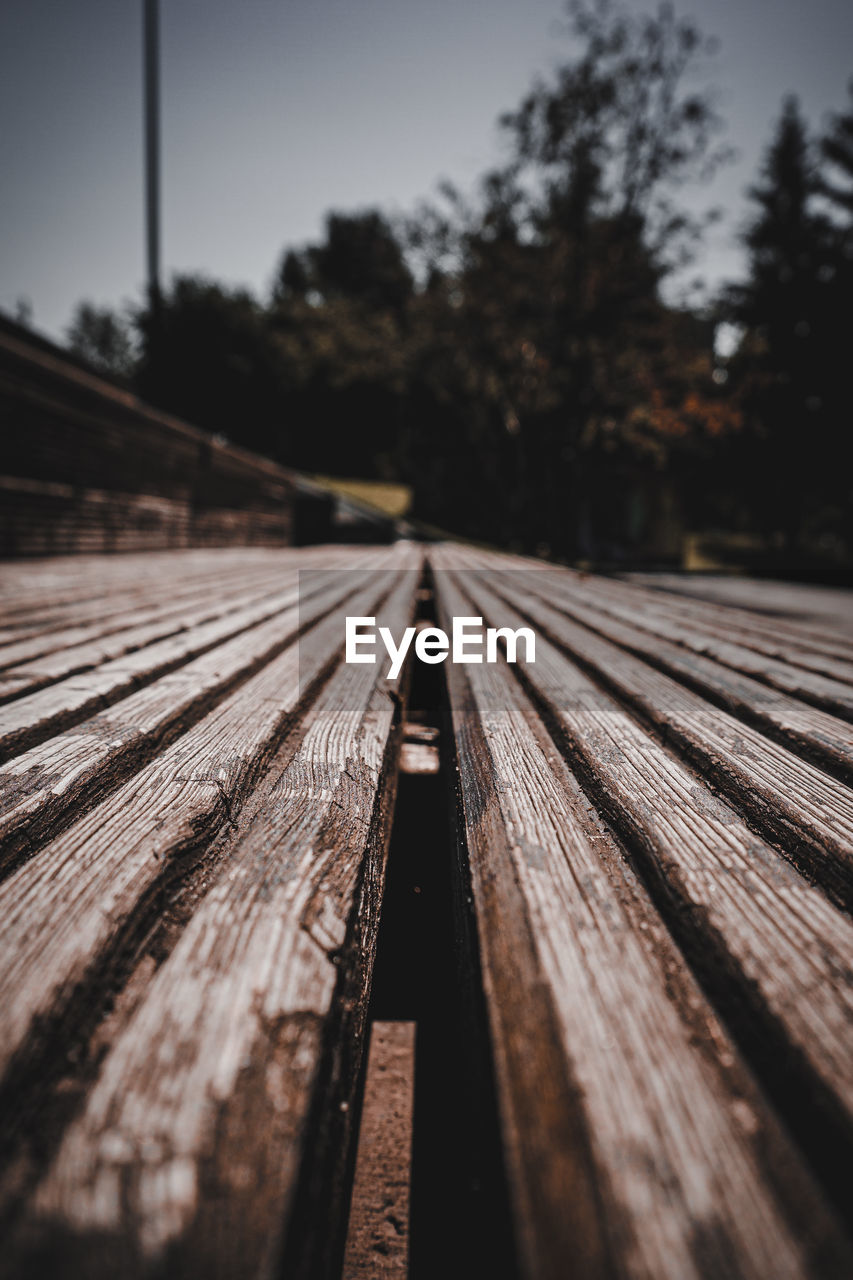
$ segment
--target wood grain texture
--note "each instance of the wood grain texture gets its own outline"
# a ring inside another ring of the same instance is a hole
[[[289,648],[224,700],[189,731],[60,836],[46,844],[40,854],[0,885],[4,960],[0,980],[4,1033],[0,1050],[0,1077],[24,1069],[21,1064],[39,1050],[42,1033],[63,1016],[76,999],[85,999],[86,986],[104,981],[101,967],[126,935],[146,927],[134,918],[151,910],[157,886],[180,873],[223,827],[233,822],[236,810],[305,698],[340,655],[344,611],[341,607],[320,623],[309,645]],[[353,604],[366,608],[383,598],[394,573],[361,592]]]
[[[469,573],[470,581],[494,592],[550,638],[573,655],[601,681],[656,726],[669,742],[677,745],[769,838],[780,841],[793,859],[843,903],[849,904],[853,895],[853,791],[743,721],[731,715],[588,628],[575,623],[540,597],[535,573],[529,591],[525,589],[528,576],[485,569]],[[822,729],[829,729],[819,754],[829,755],[846,776],[850,765],[845,725],[811,727],[818,738]],[[773,716],[778,725],[797,723],[802,736],[804,715],[794,719],[796,708],[787,707]],[[682,663],[658,645],[660,664],[679,674],[685,674]],[[733,686],[730,704],[743,711],[743,687]],[[760,703],[754,690],[746,690],[751,720]],[[724,678],[717,676],[718,700],[723,701]],[[629,637],[629,648],[644,649],[643,643]]]
[[[820,662],[821,674],[790,663],[790,649],[786,649],[778,656],[757,652],[751,646],[741,643],[737,632],[728,627],[728,634],[721,634],[726,624],[719,622],[713,626],[683,623],[646,604],[638,611],[637,602],[626,598],[618,604],[608,598],[610,610],[623,620],[651,628],[653,632],[667,641],[673,641],[696,653],[706,655],[721,664],[810,703],[849,718],[853,717],[853,665],[824,657]],[[605,593],[582,584],[578,590],[573,583],[571,595],[595,594],[599,599]],[[813,665],[820,659],[813,653],[811,660]]]
[[[293,601],[266,621],[245,631],[127,697],[109,709],[15,757],[0,768],[0,869],[33,853],[60,828],[63,822],[106,795],[117,781],[135,771],[179,734],[186,731],[218,700],[276,656],[304,628],[309,627],[371,577],[366,565],[357,582],[349,571],[322,577],[322,589],[316,594],[303,593],[297,603],[294,591],[284,598]]]
[[[853,794],[850,789],[743,722],[712,705],[667,676],[626,654],[622,649],[569,622],[547,604],[524,599],[523,610],[548,635],[581,660],[624,699],[644,714],[672,743],[676,743],[763,830],[783,844],[806,870],[844,901],[850,903],[853,886]]]
[[[275,616],[297,600],[299,571],[295,566],[281,571],[278,589],[249,604],[243,604],[225,614],[110,659],[100,649],[78,674],[59,679],[36,692],[19,697],[5,708],[0,716],[0,760],[5,759],[110,706],[142,685],[180,667],[191,659]],[[326,552],[322,557],[307,557],[301,567],[322,569],[327,560]],[[363,556],[353,563],[368,568],[373,561]]]
[[[853,992],[850,980],[853,928],[848,918],[836,909],[745,822],[741,814],[557,648],[540,636],[535,664],[526,664],[524,674],[562,746],[598,806],[627,841],[667,911],[667,922],[691,953],[691,960],[754,1020],[792,1072],[799,1072],[810,1097],[817,1096],[846,1142],[853,1136]],[[465,594],[492,623],[517,626],[524,620],[491,590],[480,573],[464,575]],[[670,681],[658,716],[663,719],[679,689]]]
[[[482,977],[512,1218],[523,1280],[658,1280],[828,1280],[853,1274],[853,1246],[844,1232],[853,1139],[853,927],[849,915],[853,838],[848,699],[853,688],[853,638],[844,631],[850,596],[769,585],[740,583],[601,580],[527,559],[451,545],[389,548],[201,549],[0,564],[0,745],[0,1138],[0,1271],[4,1276],[257,1277],[330,1280],[341,1271],[370,983],[389,829],[407,725],[406,686],[387,683],[384,668],[343,663],[345,615],[375,615],[399,634],[420,601],[446,627],[455,613],[537,631],[536,663],[446,666],[451,732],[408,728],[409,745],[456,769],[456,905],[479,953],[464,963]],[[426,555],[436,598],[417,589]]]
[[[285,744],[220,853],[225,869],[198,906],[174,951],[156,974],[145,1002],[113,1045],[81,1118],[72,1125],[32,1204],[39,1247],[67,1251],[83,1239],[89,1261],[97,1257],[101,1274],[146,1274],[163,1260],[182,1273],[188,1265],[214,1276],[245,1275],[272,1273],[302,1160],[340,1196],[326,1162],[337,1164],[348,1140],[346,1117],[354,1098],[394,786],[393,728],[399,721],[393,685],[378,677],[376,667],[340,665],[307,713],[297,745]],[[397,574],[376,614],[396,632],[411,619],[418,573],[414,567]],[[345,1047],[323,1066],[323,1033],[340,986],[348,988]],[[328,1226],[299,1248],[293,1274],[326,1275],[326,1251],[334,1242]],[[308,1116],[318,1087],[326,1104],[308,1150],[303,1151]]]
[[[120,653],[149,642],[143,633],[141,640],[135,634],[147,626],[152,628],[150,638],[155,639],[194,626],[275,591],[280,585],[281,566],[274,570],[254,574],[248,569],[230,574],[224,571],[206,580],[195,576],[187,583],[170,575],[166,591],[162,582],[156,585],[156,595],[139,590],[125,595],[123,601],[110,596],[107,609],[102,599],[86,606],[76,605],[72,621],[65,619],[67,625],[49,626],[44,621],[0,648],[0,687],[6,700],[5,683],[20,668],[49,656],[58,662],[58,654],[64,654],[64,667],[59,667],[59,677],[103,660],[96,651],[91,660],[85,650],[95,642],[109,638],[112,645],[124,642],[115,652]],[[105,656],[115,656],[107,650]]]
[[[784,583],[709,574],[691,575],[657,574],[653,575],[633,574],[628,578],[651,588],[747,609],[774,619],[792,620],[819,633],[825,629],[845,635],[849,641],[853,618],[853,605],[849,592],[829,587]]]
[[[527,1276],[563,1276],[571,1255],[574,1275],[691,1276],[843,1275],[852,1259],[820,1205],[819,1198],[676,949],[627,861],[567,768],[508,667],[473,666],[449,670],[461,807],[468,843],[510,1163]],[[468,601],[444,572],[436,580],[445,616],[466,613]]]

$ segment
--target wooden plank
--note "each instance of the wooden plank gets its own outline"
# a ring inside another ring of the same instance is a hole
[[[677,641],[675,634],[670,635],[667,628],[673,625],[726,642],[733,643],[787,664],[801,667],[849,684],[853,679],[853,639],[845,642],[828,632],[817,634],[785,620],[747,611],[743,609],[655,591],[628,582],[560,570],[563,583],[569,590],[581,589],[598,607],[622,617],[626,609],[633,609],[634,615],[646,629],[665,628],[661,633]]]
[[[540,598],[521,591],[516,575],[492,575],[491,584],[544,634],[572,653],[602,681],[658,728],[668,741],[679,748],[771,839],[780,841],[790,856],[843,903],[850,902],[853,891],[853,794],[848,787],[767,737],[591,631],[572,622]]]
[[[69,555],[19,561],[3,561],[0,565],[0,595],[6,615],[18,618],[38,617],[43,614],[101,599],[112,598],[113,592],[125,589],[137,590],[157,583],[177,572],[206,574],[235,563],[233,550],[224,548],[214,553],[203,550],[179,550],[130,553],[117,557],[98,555]],[[258,561],[257,552],[245,551],[253,565]]]
[[[179,667],[194,657],[272,617],[295,602],[297,593],[295,580],[286,589],[254,605],[198,627],[188,633],[180,633],[24,696],[4,706],[0,726],[0,759],[6,759],[109,707],[143,684]]]
[[[213,621],[164,639],[22,697],[6,706],[0,717],[0,760],[5,760],[110,706],[137,688],[178,667],[228,639],[261,623],[295,602],[297,591],[297,572],[295,568],[282,573],[282,591]],[[368,568],[373,561],[362,552],[361,564]]]
[[[561,599],[584,601],[585,596],[597,604],[605,595],[607,610],[617,618],[647,629],[700,655],[705,655],[734,670],[755,678],[775,688],[842,716],[853,718],[853,687],[849,682],[853,669],[853,665],[838,663],[827,657],[823,657],[819,673],[759,652],[740,642],[737,633],[720,636],[715,631],[694,622],[687,624],[654,610],[644,599],[639,608],[637,599],[616,600],[611,592],[605,592],[596,583],[566,583],[564,575],[547,574],[547,581],[556,587]],[[834,671],[843,678],[831,677],[827,672]],[[811,661],[816,664],[819,658],[816,654]],[[538,576],[531,581],[535,588]]]
[[[327,548],[312,548],[297,552],[281,549],[259,555],[247,550],[245,561],[235,560],[226,551],[211,558],[210,553],[172,552],[164,557],[150,556],[158,562],[155,572],[147,565],[136,570],[131,562],[118,581],[102,582],[103,572],[90,562],[77,557],[62,557],[64,581],[77,580],[93,583],[83,600],[73,599],[50,604],[57,587],[38,586],[35,612],[25,617],[15,615],[8,643],[17,644],[43,636],[53,638],[58,630],[101,625],[106,629],[125,611],[135,609],[167,610],[175,599],[189,599],[204,592],[230,594],[241,589],[248,589],[256,582],[274,581],[283,570],[305,568],[331,561],[332,552]],[[339,548],[333,561],[341,568],[358,553],[358,549]],[[0,662],[9,666],[8,646],[0,654]],[[0,584],[6,578],[9,562],[0,568]],[[138,558],[121,556],[118,563]]]
[[[16,628],[37,624],[42,619],[62,624],[73,620],[77,613],[90,611],[106,604],[110,608],[124,600],[140,596],[155,600],[166,582],[215,581],[219,575],[226,577],[296,566],[311,559],[324,549],[252,548],[223,548],[212,551],[203,549],[158,551],[107,556],[64,555],[41,560],[0,561],[0,599],[4,622],[14,624]],[[349,549],[339,548],[342,558]]]
[[[285,745],[220,854],[225,873],[209,888],[135,1014],[114,1040],[97,1082],[35,1195],[24,1235],[37,1254],[58,1249],[70,1273],[103,1274],[143,1275],[161,1264],[173,1273],[248,1275],[271,1272],[282,1247],[297,1249],[286,1274],[319,1276],[318,1258],[335,1245],[333,1226],[342,1193],[335,1170],[349,1142],[350,1112],[355,1094],[393,791],[397,689],[372,666],[341,664],[307,713],[298,744]],[[375,611],[396,632],[412,618],[418,573],[396,573],[390,595]],[[293,1208],[298,1183],[307,1189],[319,1177],[328,1216],[315,1223],[315,1235],[297,1247],[291,1240],[307,1223]],[[333,1018],[343,1020],[325,1047]],[[86,1249],[94,1234],[99,1241],[96,1253]]]
[[[849,592],[828,587],[776,582],[715,575],[631,574],[628,578],[650,588],[759,611],[769,616],[802,620],[816,629],[829,628],[849,637],[853,626],[853,605]]]
[[[70,631],[60,633],[48,652],[10,666],[0,673],[0,703],[12,700],[98,667],[123,656],[221,618],[280,594],[282,575],[278,575],[255,588],[221,599],[219,593],[208,587],[205,598],[194,607],[191,600],[183,599],[176,609],[145,611],[151,615],[141,622],[114,628],[108,625],[95,636],[75,642]]]
[[[761,1036],[770,1074],[802,1082],[803,1099],[817,1128],[815,1099],[827,1120],[822,1136],[848,1142],[853,1138],[853,1003],[849,959],[853,951],[853,924],[745,822],[742,815],[540,634],[534,664],[522,663],[524,674],[588,793],[623,837],[666,912],[668,924],[700,973],[737,1007],[745,1035]],[[491,625],[525,625],[525,619],[486,587],[482,573],[457,575],[464,594]],[[453,564],[436,553],[435,564]]]
[[[0,766],[0,871],[33,853],[76,814],[102,799],[117,782],[140,768],[177,735],[187,729],[232,688],[278,654],[302,629],[311,625],[380,572],[363,569],[356,580],[349,570],[323,575],[318,592],[303,597],[268,619],[119,701],[108,710],[45,741]]]
[[[637,877],[540,725],[537,713],[505,665],[448,667],[461,814],[465,830],[498,1079],[503,1129],[525,1277],[565,1277],[567,1257],[577,1277],[740,1277],[844,1275],[852,1258],[812,1182],[675,947]],[[450,574],[435,574],[443,624],[471,608]],[[453,560],[442,552],[431,556],[438,567]]]
[[[624,607],[632,604],[639,625],[654,617],[667,618],[727,641],[732,641],[770,657],[849,683],[853,664],[853,633],[834,630],[822,624],[808,625],[787,617],[775,616],[720,601],[705,600],[691,593],[678,594],[639,585],[642,575],[611,579],[562,567],[558,570],[541,560],[489,552],[487,565],[483,553],[464,548],[465,562],[495,568],[500,562],[508,569],[531,569],[558,577],[573,591],[578,587],[595,594],[597,604],[604,609],[606,600]]]
[[[597,597],[572,580],[567,584],[549,573],[523,579],[530,592],[557,606],[561,612],[646,661],[746,720],[849,782],[853,780],[853,726],[843,721],[763,684],[701,654],[715,650],[702,634],[655,624],[633,604],[624,608],[609,600],[607,609],[599,607]],[[683,637],[683,644],[689,651],[670,641]]]
[[[638,612],[645,626],[646,619],[657,618],[673,620],[724,640],[735,640],[741,645],[788,664],[801,667],[849,684],[853,681],[853,639],[845,641],[828,631],[816,632],[777,618],[771,618],[732,606],[710,604],[640,588],[624,582],[614,583],[595,579],[594,586],[600,594],[606,589],[624,605],[630,601],[640,606]],[[584,585],[594,585],[588,579]]]
[[[48,1036],[76,1001],[86,1004],[87,993],[109,982],[109,965],[128,937],[144,932],[159,886],[183,875],[222,827],[230,824],[270,754],[298,723],[298,713],[340,653],[344,610],[337,610],[318,624],[310,645],[287,649],[136,775],[0,885],[0,912],[4,920],[0,974],[0,1080],[26,1075],[27,1063],[43,1052],[39,1029]],[[352,602],[367,609],[380,601],[390,582],[371,584]]]
[[[208,579],[195,574],[187,581],[179,574],[160,581],[149,592],[113,593],[106,604],[102,599],[88,606],[75,608],[73,619],[63,618],[57,626],[43,623],[15,630],[14,638],[0,644],[0,669],[4,672],[63,649],[74,647],[141,626],[175,618],[183,620],[183,615],[207,604],[211,610],[225,607],[231,599],[262,595],[265,588],[271,595],[280,583],[281,569],[254,571],[248,568],[224,572]]]

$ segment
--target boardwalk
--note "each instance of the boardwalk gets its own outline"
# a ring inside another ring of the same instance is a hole
[[[0,1073],[2,1276],[406,1276],[495,1274],[533,1279],[846,1277],[852,1274],[849,1173],[853,1142],[853,925],[853,607],[849,594],[711,579],[605,579],[460,546],[399,543],[390,547],[191,550],[11,563],[0,569]],[[378,665],[344,662],[345,617],[370,616],[394,633],[476,615],[488,626],[533,629],[535,662],[408,665],[395,681]]]

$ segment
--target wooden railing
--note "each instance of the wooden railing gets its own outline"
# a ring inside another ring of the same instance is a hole
[[[296,540],[295,516],[297,493],[291,473],[277,464],[220,441],[175,418],[148,407],[129,391],[95,374],[53,346],[5,322],[0,327],[0,556],[25,556],[226,545],[286,545]]]

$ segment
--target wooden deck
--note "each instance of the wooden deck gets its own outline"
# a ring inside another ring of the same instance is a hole
[[[195,550],[43,560],[0,567],[0,1051],[2,1276],[17,1277],[465,1277],[818,1280],[853,1276],[850,1171],[853,1148],[853,594],[720,579],[600,578],[456,545]],[[371,615],[394,632],[476,615],[490,626],[534,629],[536,662],[406,666],[397,682],[378,666],[344,663],[344,619]]]

